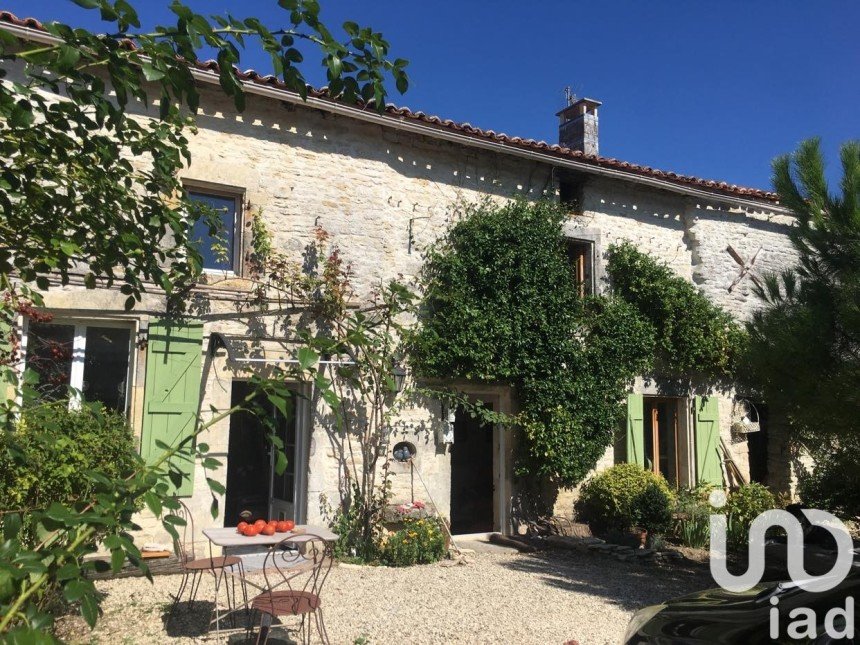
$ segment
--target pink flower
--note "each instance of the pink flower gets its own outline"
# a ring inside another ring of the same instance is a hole
[[[417,500],[412,503],[413,507],[417,509],[424,509],[426,506],[424,502],[419,500]]]

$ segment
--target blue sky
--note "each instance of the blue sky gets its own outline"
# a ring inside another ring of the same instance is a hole
[[[382,31],[391,43],[393,56],[410,59],[411,90],[403,97],[392,92],[393,102],[508,134],[557,142],[556,112],[563,106],[563,88],[570,85],[575,93],[603,101],[600,117],[600,150],[603,155],[683,173],[769,189],[771,159],[793,149],[804,137],[822,137],[833,183],[839,176],[837,149],[842,141],[860,138],[860,41],[855,30],[860,22],[860,2],[774,0],[701,2],[588,1],[440,0],[407,3],[402,0],[322,0],[324,21],[332,28],[349,19]],[[0,0],[0,7],[18,14],[98,29],[99,16],[66,0]],[[187,3],[204,14],[229,12],[238,17],[257,16],[269,25],[278,25],[281,12],[275,0],[193,0]],[[132,0],[146,27],[169,21],[168,0]],[[249,51],[242,67],[266,68],[266,59]],[[313,59],[305,70],[311,82],[321,83],[324,76]]]

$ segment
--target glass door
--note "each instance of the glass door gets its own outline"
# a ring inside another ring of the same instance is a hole
[[[269,466],[271,475],[270,484],[270,518],[279,520],[284,519],[297,519],[296,482],[297,464],[301,458],[298,439],[299,434],[297,406],[300,398],[292,391],[291,401],[288,407],[289,416],[285,418],[279,410],[273,410],[277,425],[277,433],[284,446],[284,453],[287,459],[287,465],[282,474],[278,475],[275,466],[276,462],[277,450],[274,446],[270,446],[269,455]]]

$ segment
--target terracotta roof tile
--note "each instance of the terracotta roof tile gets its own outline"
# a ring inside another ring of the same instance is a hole
[[[728,195],[750,198],[775,203],[779,197],[773,192],[656,169],[613,158],[585,154],[580,151],[532,139],[526,139],[476,127],[468,123],[459,123],[420,111],[414,111],[407,107],[389,104],[384,108],[387,115],[401,119],[416,121],[479,138],[514,147],[538,151],[548,155],[563,158],[573,158],[597,167],[610,168],[632,174],[662,179],[676,184],[690,186]],[[273,75],[262,75],[254,70],[236,71],[241,80],[271,86],[289,91],[286,85]],[[19,18],[8,11],[0,11],[0,21],[37,30],[44,31],[44,25],[34,18]],[[193,66],[203,71],[218,72],[217,61],[196,61]],[[326,88],[316,88],[308,87],[308,95],[320,99],[330,99]]]

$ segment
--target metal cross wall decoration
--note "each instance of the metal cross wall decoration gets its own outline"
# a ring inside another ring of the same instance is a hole
[[[727,289],[730,293],[740,283],[743,278],[747,276],[760,288],[762,288],[761,281],[754,271],[753,267],[762,248],[761,246],[753,255],[749,261],[745,261],[741,255],[729,244],[726,250],[741,268],[738,275]]]

